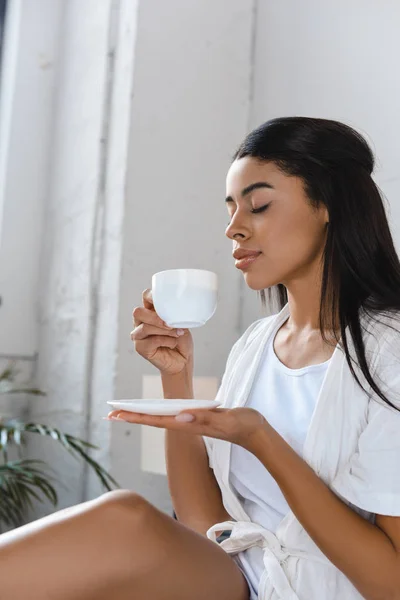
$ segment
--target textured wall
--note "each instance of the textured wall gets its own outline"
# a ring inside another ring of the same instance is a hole
[[[102,451],[96,454],[123,486],[139,491],[164,510],[171,510],[166,477],[141,471],[140,427],[111,426],[100,418],[107,410],[107,399],[142,396],[142,375],[157,372],[135,353],[130,339],[132,308],[141,302],[141,291],[150,285],[152,272],[172,267],[196,267],[216,270],[220,280],[219,309],[210,324],[195,333],[197,376],[221,377],[229,349],[240,333],[241,276],[233,266],[230,242],[225,238],[226,212],[224,204],[225,175],[233,151],[247,130],[249,114],[253,20],[253,2],[233,1],[228,12],[224,1],[166,3],[157,0],[135,3],[128,0],[102,2],[69,0],[64,7],[49,180],[42,249],[40,292],[39,348],[36,380],[49,394],[32,405],[32,417],[57,426],[101,445]],[[50,441],[30,441],[29,455],[46,458],[61,478],[60,507],[99,495],[100,489],[93,477]],[[48,509],[40,508],[36,516]]]
[[[396,0],[377,2],[373,0],[338,0],[329,3],[316,0],[270,2],[259,0],[258,5],[254,84],[254,100],[252,105],[251,126],[255,126],[272,117],[287,115],[300,115],[331,118],[342,120],[358,129],[369,137],[378,159],[375,177],[391,204],[393,231],[399,248],[400,244],[400,178],[399,174],[400,152],[398,137],[400,130],[398,59],[400,52],[400,38],[398,34],[398,25],[400,21],[400,3]]]
[[[65,3],[61,40],[51,162],[42,251],[40,294],[39,349],[37,369],[37,381],[49,395],[32,404],[32,417],[60,427],[72,434],[88,438],[87,422],[90,414],[93,373],[94,331],[96,324],[99,249],[104,235],[100,226],[103,207],[101,186],[102,150],[108,67],[110,12],[111,1],[87,0],[84,8],[79,0],[72,0]],[[85,492],[82,466],[50,441],[46,443],[31,441],[30,454],[39,457],[44,454],[62,481],[61,507],[83,500]],[[102,445],[107,450],[108,429],[104,427]],[[108,343],[113,344],[113,335],[110,329]],[[111,363],[108,376],[112,377],[113,367]]]
[[[132,307],[140,303],[142,290],[150,286],[152,273],[166,268],[189,267],[215,269],[220,279],[219,307],[211,322],[195,332],[195,374],[199,377],[221,377],[230,347],[249,323],[262,315],[255,294],[244,287],[242,276],[233,266],[230,242],[224,237],[226,218],[224,181],[232,153],[249,128],[275,115],[301,114],[339,118],[369,132],[379,157],[377,178],[391,202],[394,234],[400,242],[399,180],[396,168],[400,157],[392,132],[400,127],[398,109],[399,85],[395,67],[400,48],[395,26],[399,16],[399,3],[389,1],[377,7],[375,1],[339,1],[332,7],[314,0],[270,2],[259,0],[255,14],[252,0],[220,0],[142,0],[108,0],[103,2],[70,0],[64,3],[51,155],[41,260],[38,383],[49,395],[31,403],[32,417],[54,424],[102,445],[100,456],[123,486],[138,491],[166,511],[172,510],[165,476],[141,471],[141,428],[102,421],[110,398],[140,398],[144,375],[157,375],[157,371],[135,353],[130,339]],[[98,495],[100,488],[82,467],[49,441],[29,444],[31,457],[46,457],[62,479],[61,507]]]
[[[119,349],[115,394],[120,398],[141,397],[143,374],[156,374],[155,370],[135,353],[130,339],[132,307],[141,303],[141,290],[151,286],[151,274],[163,269],[186,267],[211,269],[218,273],[220,285],[219,306],[213,319],[203,328],[193,331],[195,343],[195,376],[221,376],[230,347],[239,335],[240,300],[239,289],[241,275],[234,267],[231,255],[231,244],[224,234],[227,219],[225,204],[225,176],[231,156],[247,130],[249,114],[253,12],[252,1],[235,0],[228,4],[223,0],[194,1],[174,0],[168,3],[157,0],[147,0],[140,3],[128,162],[126,210],[124,216],[124,239],[120,290]],[[140,428],[114,424],[111,447],[113,469],[123,484],[140,492],[166,510],[170,503],[165,479],[162,475],[144,474],[140,469]]]

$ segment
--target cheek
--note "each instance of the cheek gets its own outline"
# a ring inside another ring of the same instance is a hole
[[[294,262],[306,260],[320,250],[323,239],[323,231],[317,220],[308,214],[296,213],[293,212],[286,217],[278,218],[265,224],[263,228],[260,249],[264,252],[266,256],[279,262],[296,261]]]
[[[274,214],[266,218],[264,222],[259,225],[257,233],[260,249],[264,251],[267,255],[271,254],[278,255],[286,248],[294,245],[299,238],[299,233],[302,229],[301,220],[297,215],[289,214],[287,217],[283,214]]]

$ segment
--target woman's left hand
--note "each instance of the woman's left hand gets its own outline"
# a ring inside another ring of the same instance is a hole
[[[143,414],[117,410],[110,412],[108,416],[108,420],[115,420],[145,425],[190,433],[228,441],[243,447],[251,451],[252,444],[257,434],[267,423],[266,419],[257,411],[252,408],[238,408],[229,409],[218,408],[214,409],[194,409],[183,411],[177,416],[160,416]],[[189,415],[194,418],[189,421]]]

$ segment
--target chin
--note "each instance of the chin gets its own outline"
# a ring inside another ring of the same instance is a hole
[[[280,281],[273,280],[269,278],[257,276],[248,272],[244,274],[244,278],[246,283],[249,288],[255,291],[260,291],[276,285]]]

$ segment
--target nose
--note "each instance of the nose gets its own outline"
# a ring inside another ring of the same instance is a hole
[[[243,218],[241,220],[238,215],[239,211],[237,209],[225,231],[225,234],[229,239],[233,240],[237,237],[247,239],[251,234],[249,227],[246,224]]]

